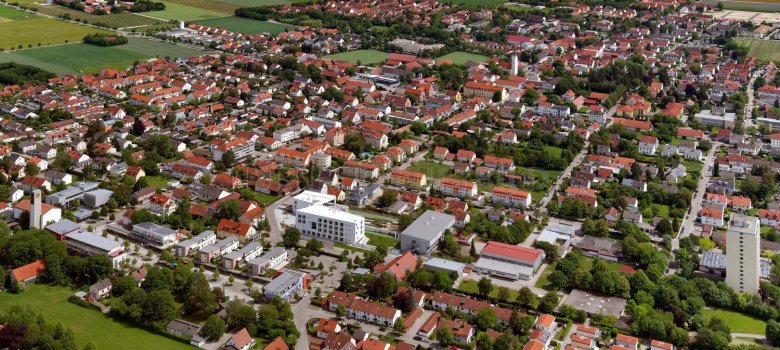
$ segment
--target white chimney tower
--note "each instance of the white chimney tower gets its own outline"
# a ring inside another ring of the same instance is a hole
[[[516,52],[513,52],[511,58],[511,75],[513,76],[517,76],[519,71],[519,60],[517,55]]]
[[[41,227],[42,206],[41,201],[41,191],[38,189],[33,191],[32,195],[31,206],[30,204],[29,227],[31,229],[40,229]]]
[[[180,21],[180,29],[185,29],[185,23],[184,21]]]

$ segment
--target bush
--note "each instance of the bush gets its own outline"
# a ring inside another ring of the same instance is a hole
[[[99,311],[102,311],[100,307],[85,300],[75,295],[71,295],[67,300],[69,302],[82,307]]]
[[[126,44],[128,41],[127,37],[120,35],[110,34],[106,34],[94,33],[96,34],[91,34],[84,37],[83,40],[85,43],[105,47],[121,45]]]

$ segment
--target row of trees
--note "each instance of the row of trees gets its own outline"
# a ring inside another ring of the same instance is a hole
[[[127,37],[121,35],[113,34],[95,33],[87,35],[83,38],[84,43],[105,47],[121,45],[129,43]]]

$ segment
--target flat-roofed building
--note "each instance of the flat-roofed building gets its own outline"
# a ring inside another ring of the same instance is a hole
[[[313,205],[295,211],[296,221],[296,226],[300,231],[302,235],[318,239],[348,244],[360,243],[366,240],[365,231],[365,217],[349,213],[333,206]]]
[[[760,229],[760,223],[758,218],[739,214],[732,214],[730,219],[726,236],[726,284],[739,293],[757,294],[759,290],[761,264],[760,263],[761,253],[760,244],[761,240]]]
[[[248,272],[253,275],[261,275],[268,269],[276,269],[288,259],[288,253],[283,247],[275,247],[261,256],[248,261]]]
[[[212,259],[222,256],[238,248],[239,244],[239,239],[234,236],[229,236],[229,237],[210,245],[203,247],[199,252],[199,258],[201,263],[210,263]]]
[[[78,230],[70,233],[65,236],[65,242],[70,250],[80,254],[90,256],[99,254],[107,256],[112,263],[114,268],[118,268],[126,259],[126,254],[124,251],[124,247],[120,242],[92,233]]]
[[[178,235],[175,230],[149,222],[144,222],[133,225],[133,229],[132,231],[135,237],[159,248],[165,249],[175,244],[178,240]]]
[[[193,251],[197,251],[204,247],[216,242],[217,236],[215,232],[211,230],[206,230],[194,237],[177,243],[176,246],[176,255],[182,257],[187,256]]]
[[[233,269],[237,267],[242,262],[251,260],[262,254],[263,250],[263,246],[258,242],[251,242],[246,245],[240,249],[226,254],[223,258],[223,267],[229,269]]]
[[[263,287],[264,299],[269,300],[279,296],[282,300],[289,300],[298,295],[300,295],[307,286],[306,282],[308,274],[307,272],[287,268],[282,271],[283,272]]]
[[[456,220],[454,216],[449,214],[437,212],[432,210],[427,210],[402,232],[399,235],[401,251],[413,251],[417,254],[421,255],[425,255],[429,254],[436,249],[445,231],[449,229],[454,225]]]

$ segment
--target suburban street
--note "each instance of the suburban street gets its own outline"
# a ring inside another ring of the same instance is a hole
[[[573,170],[581,164],[583,160],[587,157],[588,153],[589,146],[589,142],[585,141],[583,148],[572,161],[568,166],[560,175],[545,197],[541,200],[539,204],[540,210],[545,214],[547,210],[546,207],[550,200],[554,199],[553,198],[560,188],[563,182],[563,180],[570,177]]]
[[[673,251],[679,248],[679,240],[689,236],[693,230],[694,224],[697,218],[706,189],[712,175],[714,164],[718,149],[723,145],[719,142],[713,142],[712,147],[706,156],[703,167],[701,177],[699,181],[697,189],[691,201],[691,206],[686,216],[681,224],[681,230],[677,237],[672,240]]]

